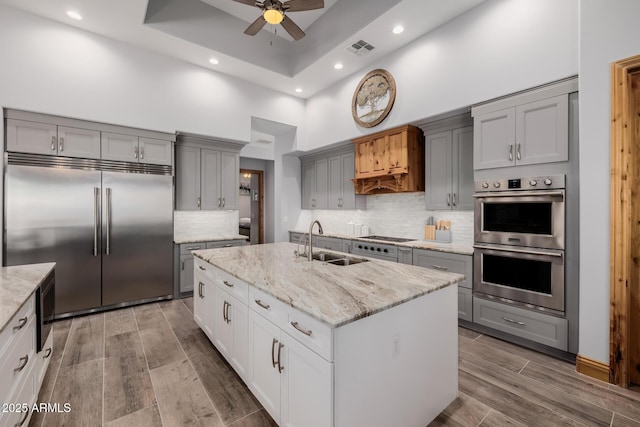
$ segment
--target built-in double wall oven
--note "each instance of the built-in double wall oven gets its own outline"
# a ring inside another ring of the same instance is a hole
[[[481,296],[495,298],[552,313],[563,314],[565,310],[565,268],[564,264],[565,234],[565,175],[555,175],[523,178],[477,181],[475,185],[474,204],[474,291]]]

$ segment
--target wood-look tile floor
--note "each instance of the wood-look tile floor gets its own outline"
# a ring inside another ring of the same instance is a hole
[[[274,422],[193,321],[193,302],[190,298],[146,305],[55,322],[53,332],[55,350],[40,393],[38,402],[71,403],[70,413],[36,413],[29,426],[168,426],[218,426],[249,427],[275,426]],[[572,364],[459,327],[459,397],[430,426],[474,427],[479,426],[585,426],[640,427],[640,392],[621,389],[579,374]]]

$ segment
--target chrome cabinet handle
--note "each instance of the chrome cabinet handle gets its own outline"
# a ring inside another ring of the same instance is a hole
[[[219,198],[217,199],[218,203],[218,207],[221,207],[221,198]]]
[[[272,355],[272,367],[276,368],[276,363],[274,351],[275,347],[275,344],[278,343],[278,340],[274,338],[272,342],[271,357]]]
[[[231,288],[235,287],[234,286],[234,284],[227,281],[228,280],[223,280],[223,283],[227,286]]]
[[[226,198],[223,197],[222,200],[222,207],[225,207],[226,205]]]
[[[14,368],[14,372],[19,372],[23,370],[28,363],[29,359],[28,355],[27,353],[24,357],[20,357],[21,365],[16,368]]]
[[[14,427],[22,427],[26,421],[31,411],[31,409],[27,410],[29,411],[25,411],[25,414],[24,414],[22,419],[18,423],[14,424]]]
[[[278,348],[278,357],[277,361],[278,369],[279,373],[283,373],[281,372],[285,369],[284,368],[281,364],[281,351],[284,346],[282,343],[279,343]]]
[[[270,305],[263,303],[260,299],[256,299],[255,301],[257,305],[258,305],[263,308],[268,310],[270,307]]]
[[[316,205],[316,199],[314,199],[316,198],[312,199],[312,207],[315,207]]]
[[[446,267],[441,266],[437,265],[432,265],[432,268],[442,271],[448,271],[448,268]]]
[[[62,152],[64,147],[64,138],[62,137],[59,138],[58,148],[59,152]]]
[[[290,323],[295,329],[304,334],[308,336],[311,336],[312,334],[312,330],[307,330],[303,329],[300,327],[298,322],[291,321]]]
[[[98,256],[98,235],[99,223],[98,225],[99,219],[99,196],[100,190],[98,187],[94,187],[94,247],[93,251],[94,257]]]
[[[110,255],[110,240],[111,206],[111,192],[112,192],[111,188],[106,188],[106,200],[107,204],[106,209],[106,255]]]
[[[54,151],[56,150],[56,137],[54,136],[52,136],[51,141],[51,150]]]
[[[201,282],[199,282],[198,292],[199,296],[201,299],[204,298],[204,294],[203,290],[204,284]]]
[[[203,271],[206,271],[206,268],[202,267],[204,266],[199,265],[198,268]]]
[[[517,324],[521,326],[524,326],[525,324],[524,322],[516,321],[512,319],[504,317],[501,318],[507,322]]]
[[[188,251],[197,250],[201,249],[201,246],[192,246],[194,247],[190,247],[186,248]]]
[[[408,248],[402,248],[398,247],[397,249],[402,252],[408,252],[412,250]]]
[[[134,146],[134,158],[136,158],[137,160],[138,156],[138,147],[136,146]]]
[[[45,350],[46,352],[46,354],[42,357],[45,359],[50,357],[52,353],[52,348],[50,347]]]
[[[225,319],[227,324],[231,323],[231,320],[229,316],[229,308],[231,308],[231,304],[225,301],[226,305]]]
[[[509,144],[509,161],[512,161],[513,159],[513,144]]]
[[[227,321],[227,301],[224,301],[223,304],[223,309],[222,313],[223,315],[223,319],[226,323]]]
[[[226,244],[226,245],[221,246],[223,247],[231,247],[234,245],[230,244]]]
[[[201,206],[201,199],[199,196],[196,200],[197,206],[199,209]]]
[[[185,263],[184,259],[181,263],[181,271],[184,271],[185,267]]]
[[[451,193],[448,193],[447,198],[447,206],[451,206]]]
[[[23,328],[26,324],[28,320],[27,316],[24,317],[19,319],[18,325],[13,327],[13,331],[19,330]]]
[[[454,207],[457,206],[456,195],[456,193],[453,193],[452,202],[452,203]]]
[[[517,160],[521,160],[520,143],[516,143],[516,158]]]
[[[144,159],[144,147],[140,147],[139,150],[140,154],[140,158],[141,160]]]

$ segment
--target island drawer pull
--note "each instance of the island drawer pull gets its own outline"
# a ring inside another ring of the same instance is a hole
[[[198,266],[200,270],[205,271],[206,271],[206,267],[205,269],[204,267],[199,265],[200,266]]]
[[[260,299],[255,299],[255,303],[261,307],[268,310],[270,307],[270,305],[268,304],[263,303]]]
[[[278,341],[278,340],[274,338],[272,342],[271,357],[272,355],[272,367],[274,367],[275,369],[276,365],[275,355],[274,353],[275,345]]]
[[[186,250],[190,251],[193,250],[197,250],[201,249],[201,246],[194,246],[186,248]]]
[[[227,286],[233,288],[234,286],[234,284],[227,281],[228,280],[223,280],[223,283]]]
[[[52,348],[50,347],[45,350],[46,354],[42,357],[45,359],[49,358],[51,356],[52,352]]]
[[[19,372],[23,370],[28,363],[29,359],[28,355],[27,353],[24,357],[20,357],[21,365],[16,368],[14,368],[14,372]]]
[[[199,282],[198,293],[200,298],[204,298],[203,288],[204,286],[203,282]]]
[[[22,427],[26,421],[29,415],[31,410],[30,409],[27,411],[25,411],[25,413],[20,422],[17,423],[13,426],[16,427]]]
[[[307,330],[303,329],[300,327],[298,322],[290,321],[292,322],[290,322],[293,327],[300,332],[308,336],[311,336],[312,332],[312,330]]]
[[[408,252],[412,250],[409,248],[399,248],[401,247],[397,248],[399,251],[404,252]]]
[[[13,327],[13,329],[14,331],[22,329],[26,324],[28,320],[28,317],[26,316],[24,317],[19,319],[19,321],[18,325]]]
[[[447,271],[448,269],[447,267],[436,265],[432,265],[432,268],[442,271]]]
[[[227,244],[223,245],[223,247],[231,247],[234,245],[230,244]]]
[[[517,321],[509,318],[503,317],[501,318],[507,322],[517,324],[521,326],[523,326],[526,324],[523,322]]]
[[[281,372],[285,369],[284,368],[281,364],[281,351],[284,346],[282,343],[279,343],[278,348],[278,360],[277,358],[278,369],[279,373],[283,373]]]

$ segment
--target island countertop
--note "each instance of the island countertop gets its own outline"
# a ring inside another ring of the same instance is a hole
[[[55,266],[55,263],[41,263],[39,264],[33,264],[4,267],[0,267],[0,332],[2,332],[10,320],[20,309],[47,277]]]
[[[460,282],[465,276],[420,267],[373,259],[367,262],[345,266],[339,266],[319,261],[309,262],[306,258],[293,255],[298,245],[291,243],[275,243],[269,244],[194,251],[195,256],[275,297],[279,300],[335,328]],[[322,249],[317,252],[333,252]]]

